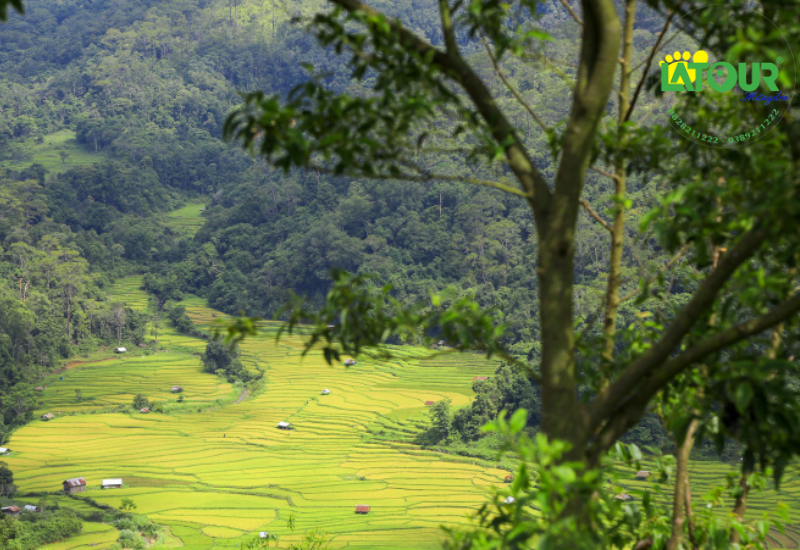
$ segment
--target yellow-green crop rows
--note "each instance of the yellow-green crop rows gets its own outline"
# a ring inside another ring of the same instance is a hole
[[[450,398],[456,406],[469,403],[474,375],[491,375],[496,365],[472,354],[425,359],[430,351],[396,347],[397,358],[386,362],[361,357],[355,367],[327,366],[319,353],[301,357],[302,339],[297,336],[274,342],[275,325],[268,325],[263,334],[242,344],[244,363],[265,370],[264,390],[236,404],[229,398],[240,391],[215,376],[203,373],[197,353],[205,343],[176,334],[165,325],[161,352],[145,356],[140,348],[122,356],[99,352],[92,360],[57,375],[43,393],[41,411],[60,411],[64,414],[49,422],[35,421],[15,433],[9,444],[15,454],[7,458],[22,492],[58,491],[64,478],[84,476],[89,484],[88,497],[117,507],[123,497],[133,498],[139,512],[170,528],[187,549],[234,548],[259,531],[272,531],[291,541],[307,530],[320,527],[334,536],[335,548],[420,550],[438,548],[442,537],[439,525],[461,523],[482,502],[490,486],[500,484],[507,472],[473,459],[425,451],[410,442],[426,421],[424,401]],[[178,398],[168,391],[174,383],[183,386],[186,401],[202,404],[173,409],[171,414],[113,413],[110,405],[128,404],[136,392],[173,403]],[[112,288],[118,299],[138,309],[147,303],[138,278],[130,278]],[[85,534],[57,548],[72,549],[86,543],[100,550],[109,547],[113,536],[103,532]],[[189,314],[204,327],[224,316],[210,310],[192,297],[186,301]],[[123,477],[124,489],[100,490],[102,478]],[[290,536],[285,523],[291,513],[296,517],[297,532]],[[275,427],[280,420],[292,422],[297,429],[283,432]],[[369,515],[355,515],[355,504],[370,504]],[[82,389],[82,401],[75,403],[75,388]],[[331,395],[319,395],[323,387],[331,390]]]
[[[200,229],[206,220],[201,216],[205,207],[205,202],[201,201],[193,201],[188,203],[183,207],[167,214],[165,221],[171,227],[184,232],[190,235],[194,235]]]

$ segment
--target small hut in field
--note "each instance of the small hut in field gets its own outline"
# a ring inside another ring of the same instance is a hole
[[[640,480],[644,480],[648,479],[651,475],[651,471],[638,471],[635,476],[635,479]]]
[[[479,381],[484,381],[488,380],[488,377],[486,376],[475,376],[473,380],[474,382]]]
[[[326,388],[322,390],[321,395],[328,395],[332,392],[328,389]]]
[[[511,496],[508,496],[503,502],[506,504],[512,504],[515,502],[515,498]]]
[[[357,364],[356,360],[351,358],[349,358],[344,361],[344,365],[347,366],[353,366]]]
[[[55,418],[54,414],[50,413],[48,413],[43,415],[42,415],[41,419],[44,421],[48,421],[53,419]]]
[[[434,404],[434,402],[429,400],[425,402],[425,406],[433,406]]]
[[[140,410],[140,413],[146,414],[150,412],[150,408],[149,407],[145,407]]]
[[[110,479],[104,479],[102,482],[102,489],[107,489],[114,488],[121,489],[123,485],[123,480],[120,478],[114,478]]]
[[[293,429],[293,427],[291,423],[287,422],[280,422],[276,425],[278,429],[289,430]]]
[[[179,386],[174,386],[171,388],[171,392],[174,393],[179,393],[183,391],[183,388]]]
[[[22,509],[26,512],[37,513],[42,511],[36,506],[32,505],[25,505]]]
[[[0,448],[0,456],[10,454],[11,450],[9,448],[1,447]]]
[[[269,537],[269,532],[259,532],[259,536],[261,539],[265,539]]]
[[[120,354],[127,352],[127,349],[124,347],[118,347],[116,348],[115,349],[115,353]]]
[[[370,506],[361,504],[360,505],[356,505],[356,513],[359,514],[368,514],[370,511]]]
[[[87,481],[82,477],[76,478],[68,479],[63,482],[63,490],[65,494],[73,494],[87,491]]]
[[[20,507],[11,505],[13,506],[2,507],[1,511],[4,515],[8,516],[15,517],[20,515],[21,511]]]
[[[619,493],[615,495],[616,500],[627,501],[633,501],[634,499],[635,498],[630,495],[625,493]]]
[[[506,483],[510,483],[514,481],[514,476],[510,475],[508,475],[504,478],[504,482]]]

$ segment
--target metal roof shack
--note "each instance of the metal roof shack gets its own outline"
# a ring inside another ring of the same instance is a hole
[[[0,455],[5,455],[10,453],[12,451],[8,448],[2,447],[0,447]]]
[[[634,499],[635,498],[630,495],[625,493],[620,493],[615,495],[616,500],[627,501],[633,501]]]
[[[102,489],[115,488],[122,488],[123,482],[122,478],[114,478],[112,479],[104,479],[102,482]]]
[[[43,415],[42,415],[41,419],[44,421],[48,421],[54,419],[55,417],[56,416],[52,413],[48,413]]]
[[[514,481],[514,476],[510,475],[508,475],[504,478],[504,482],[506,483],[510,483]]]
[[[474,381],[485,381],[489,378],[486,376],[475,376],[473,380]]]
[[[43,391],[44,389],[43,387],[39,386],[34,389],[37,391]]]
[[[87,488],[87,481],[82,477],[77,478],[66,479],[63,483],[63,490],[65,494],[72,494],[81,492],[85,492]]]
[[[292,424],[288,422],[280,422],[277,424],[277,428],[280,429],[288,430],[293,428]]]
[[[19,516],[21,511],[19,507],[17,506],[9,506],[5,507],[1,507],[3,508],[1,509],[3,514],[9,516]]]
[[[40,508],[37,507],[32,505],[25,505],[23,509],[26,512],[41,512]]]
[[[348,359],[344,361],[344,365],[347,366],[353,366],[357,364],[356,360],[351,358],[348,358]]]
[[[370,506],[361,504],[362,505],[356,505],[356,513],[359,514],[366,514],[370,512]]]
[[[174,393],[179,393],[183,391],[183,388],[179,386],[174,386],[171,388],[171,392]]]
[[[434,402],[429,400],[425,402],[425,406],[433,406],[434,404]]]
[[[508,496],[503,502],[506,504],[511,504],[515,503],[515,498],[511,496]]]
[[[269,532],[259,532],[259,536],[261,539],[265,539],[269,537]]]
[[[115,353],[119,354],[127,352],[127,349],[124,347],[117,347],[119,348],[115,348]]]
[[[648,471],[638,471],[635,476],[636,479],[646,479],[650,477],[652,472]]]
[[[321,395],[328,395],[332,392],[328,389],[326,388],[322,390]]]
[[[150,412],[150,408],[146,407],[140,410],[141,413],[145,413],[145,414]]]

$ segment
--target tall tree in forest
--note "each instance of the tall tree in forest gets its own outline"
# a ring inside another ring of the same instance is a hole
[[[796,315],[800,308],[797,275],[785,267],[796,264],[800,233],[800,145],[794,111],[782,112],[767,135],[747,143],[746,153],[731,147],[708,147],[672,133],[666,124],[641,124],[652,114],[636,111],[651,83],[659,82],[657,53],[672,23],[716,58],[735,65],[756,51],[764,59],[791,59],[787,44],[800,42],[800,4],[769,0],[755,3],[759,16],[741,1],[709,15],[704,3],[684,0],[650,0],[647,5],[661,14],[663,27],[645,60],[635,65],[632,57],[637,1],[624,0],[620,14],[612,0],[582,0],[578,8],[561,1],[582,32],[576,68],[560,69],[545,53],[546,34],[536,26],[536,1],[439,0],[440,34],[432,42],[360,0],[330,0],[332,10],[314,15],[307,25],[322,44],[349,56],[353,77],[371,88],[369,95],[353,95],[328,89],[324,73],[315,73],[286,98],[252,92],[226,122],[225,135],[285,170],[298,167],[336,175],[411,182],[444,180],[472,183],[513,195],[527,203],[536,231],[536,281],[542,352],[532,366],[510,356],[501,344],[502,327],[492,328],[491,318],[466,301],[431,300],[430,307],[399,305],[364,279],[337,272],[326,304],[317,314],[298,310],[290,322],[314,321],[309,347],[323,341],[327,360],[386,342],[390,336],[408,334],[439,335],[452,347],[503,355],[538,381],[542,390],[541,432],[553,445],[516,446],[522,458],[542,460],[557,470],[539,481],[550,508],[542,504],[540,518],[530,516],[519,498],[513,513],[483,514],[483,529],[457,538],[458,548],[519,548],[533,537],[546,537],[554,548],[613,546],[645,548],[664,541],[642,527],[625,538],[608,530],[616,522],[604,513],[618,509],[593,473],[621,438],[680,379],[705,388],[704,397],[689,416],[702,421],[696,437],[736,438],[744,445],[743,480],[754,467],[773,468],[778,481],[790,458],[800,453],[800,396],[785,382],[798,368],[787,358],[797,342]],[[631,173],[662,176],[668,191],[641,229],[673,258],[653,272],[642,272],[637,283],[623,280],[621,269],[630,199],[625,180]],[[576,228],[582,209],[608,233],[609,249],[605,298],[600,311],[578,321],[574,313]],[[567,80],[572,91],[568,115],[561,125],[548,127],[502,69],[508,60],[554,71]],[[767,121],[774,106],[742,101],[707,89],[702,93],[670,96],[671,103],[702,126],[703,121]],[[526,133],[514,128],[504,107],[512,100],[544,131],[555,165],[548,178],[533,160]],[[470,147],[469,159],[482,159],[498,176],[482,180],[467,172],[436,171],[417,159],[442,154],[450,147]],[[694,269],[687,302],[667,303],[663,274],[682,262]],[[589,169],[612,182],[611,221],[583,195]],[[480,42],[502,88],[483,78],[466,48]],[[637,297],[647,322],[618,327],[620,304]],[[781,347],[774,359],[763,352],[772,328],[782,327]],[[778,76],[780,89],[794,88],[794,70],[787,65]],[[229,331],[239,338],[253,331],[252,322],[242,318]],[[525,422],[518,417],[497,427],[517,434]],[[779,423],[780,433],[754,429],[760,423]],[[663,105],[650,107],[665,121],[670,117]],[[599,337],[593,337],[592,322],[603,319]],[[442,139],[442,128],[450,130],[450,143]],[[712,248],[720,254],[710,270]],[[440,121],[456,119],[455,127]]]

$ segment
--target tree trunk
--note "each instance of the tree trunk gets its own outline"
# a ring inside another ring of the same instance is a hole
[[[683,534],[683,528],[690,510],[690,499],[689,492],[690,486],[688,468],[689,457],[694,443],[694,434],[698,426],[698,419],[691,419],[686,435],[676,451],[676,469],[675,486],[673,498],[673,513],[672,532],[665,550],[678,550]]]

